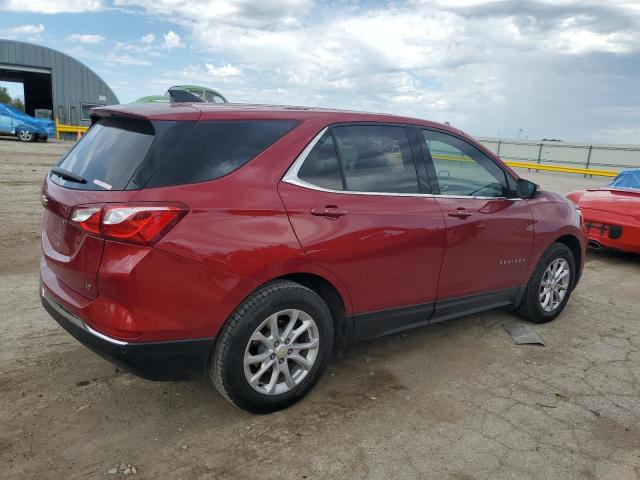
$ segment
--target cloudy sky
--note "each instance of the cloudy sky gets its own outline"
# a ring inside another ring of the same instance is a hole
[[[42,44],[69,54],[86,63],[110,84],[123,103],[147,94],[161,94],[172,84],[193,83],[216,87],[232,101],[323,106],[406,114],[450,123],[476,136],[547,138],[608,143],[640,144],[640,0],[431,0],[395,1],[317,0],[0,0],[0,36]]]

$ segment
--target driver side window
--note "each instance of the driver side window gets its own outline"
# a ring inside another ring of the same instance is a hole
[[[504,171],[483,153],[464,141],[451,135],[429,130],[423,130],[424,139],[434,166],[441,195],[496,197],[509,197],[509,189]]]

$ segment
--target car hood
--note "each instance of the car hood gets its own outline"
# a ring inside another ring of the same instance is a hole
[[[640,214],[640,191],[617,189],[610,189],[604,188],[602,189],[587,190],[573,193],[568,195],[581,209],[587,209],[604,211],[627,215],[636,215]]]

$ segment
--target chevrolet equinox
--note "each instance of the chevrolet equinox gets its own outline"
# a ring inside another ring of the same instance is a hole
[[[174,103],[102,107],[93,111],[91,129],[49,172],[41,192],[44,208],[40,296],[45,308],[72,336],[99,354],[149,379],[175,378],[194,373],[205,374],[225,398],[244,410],[264,413],[284,408],[303,398],[321,377],[336,347],[499,307],[513,306],[522,317],[536,323],[551,321],[561,313],[581,275],[585,254],[581,212],[561,196],[540,190],[535,184],[522,179],[489,150],[459,130],[437,123],[398,116],[292,107]]]

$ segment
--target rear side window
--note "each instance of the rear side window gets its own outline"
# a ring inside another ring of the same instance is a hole
[[[169,158],[158,170],[146,186],[150,187],[169,186],[211,180],[225,175],[245,164],[287,133],[298,123],[294,121],[266,120],[250,121],[205,121],[196,123],[192,130],[183,139],[179,147],[174,150]]]
[[[154,139],[154,131],[152,125],[148,122],[119,119],[104,119],[93,125],[83,137],[58,164],[59,167],[85,179],[86,183],[70,182],[52,173],[52,180],[67,188],[87,190],[124,190],[133,174],[145,158]]]
[[[403,127],[395,126],[344,126],[334,128],[334,133],[345,179],[347,190],[365,192],[398,193],[419,193],[417,174],[406,131]]]
[[[331,132],[327,131],[319,140],[306,158],[298,173],[298,178],[311,184],[334,190],[343,190],[343,184],[340,172],[338,160]]]

